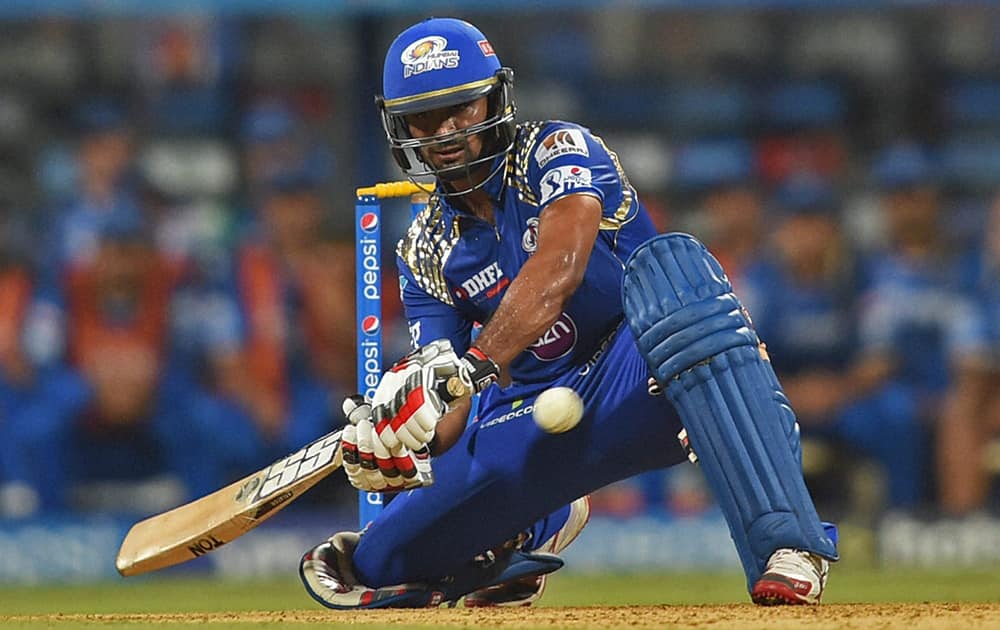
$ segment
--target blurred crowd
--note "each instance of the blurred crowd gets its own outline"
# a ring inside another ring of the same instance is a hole
[[[863,247],[850,239],[845,224],[843,195],[831,180],[808,170],[795,171],[769,190],[761,186],[750,161],[731,161],[742,166],[717,172],[697,196],[703,237],[720,261],[749,312],[798,419],[803,442],[823,444],[832,455],[819,467],[807,461],[806,472],[833,478],[812,488],[820,505],[841,512],[850,508],[850,466],[863,457],[876,465],[880,509],[919,514],[971,515],[988,510],[997,498],[991,491],[997,464],[989,443],[1000,434],[1000,237],[1000,195],[989,206],[974,238],[958,239],[945,199],[939,160],[925,146],[901,142],[878,151],[869,172],[879,226],[878,246]],[[709,508],[703,485],[688,471],[650,474],[598,494],[597,507],[622,516],[648,510],[651,505],[670,512],[697,513]]]
[[[339,424],[334,413],[353,380],[353,245],[330,220],[322,187],[329,175],[325,150],[293,137],[294,118],[283,104],[257,103],[246,114],[247,209],[225,211],[193,206],[155,190],[133,172],[135,137],[122,105],[104,99],[84,102],[76,111],[75,192],[45,214],[44,230],[27,239],[10,221],[0,271],[0,503],[9,515],[73,507],[73,487],[89,480],[136,479],[168,474],[180,481],[186,496],[199,496],[294,449]]]
[[[355,186],[396,178],[369,106],[388,39],[421,15],[388,17],[35,20],[0,22],[0,155],[0,479],[0,518],[92,508],[129,510],[120,497],[86,494],[103,482],[170,478],[180,489],[175,501],[202,495],[340,425],[340,399],[355,389],[352,191]],[[1000,178],[1000,86],[996,10],[958,7],[911,12],[704,12],[605,10],[511,16],[462,14],[483,26],[505,63],[515,68],[520,119],[563,117],[590,126],[614,148],[661,229],[689,230],[707,241],[743,297],[800,421],[803,441],[834,453],[813,486],[821,506],[845,506],[850,471],[862,460],[878,470],[881,509],[969,514],[990,509],[998,463],[990,442],[1000,429],[1000,205],[994,199]],[[696,468],[685,466],[618,484],[594,496],[595,511],[614,515],[700,513],[710,507]],[[406,349],[397,304],[389,303],[387,359]],[[406,219],[401,212],[387,216],[388,240]]]

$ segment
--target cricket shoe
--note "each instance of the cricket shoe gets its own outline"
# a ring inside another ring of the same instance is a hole
[[[464,602],[465,607],[483,607],[506,606],[510,607],[529,606],[540,598],[544,592],[547,581],[548,574],[542,574],[506,581],[480,589],[466,595]],[[571,502],[569,516],[564,526],[538,548],[537,552],[558,554],[577,538],[589,520],[590,512],[590,498],[586,496]]]
[[[307,591],[317,602],[329,608],[337,609],[411,608],[436,607],[443,602],[444,594],[423,584],[405,584],[373,588],[361,584],[354,575],[352,558],[360,537],[357,532],[340,532],[306,553],[300,563],[300,576]]]
[[[778,605],[819,605],[827,580],[830,563],[824,558],[809,552],[790,549],[779,549],[770,556],[764,572],[751,589],[751,599],[755,604],[767,606]]]

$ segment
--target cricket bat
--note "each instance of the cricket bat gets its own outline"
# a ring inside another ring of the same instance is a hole
[[[265,468],[211,494],[135,524],[126,535],[117,557],[116,568],[122,576],[133,576],[175,565],[204,555],[241,536],[272,516],[342,465],[340,429],[322,437]]]

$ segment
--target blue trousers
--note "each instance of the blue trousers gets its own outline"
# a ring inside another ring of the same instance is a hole
[[[392,501],[364,534],[353,558],[360,581],[371,587],[418,581],[434,582],[455,572],[474,557],[533,527],[544,529],[544,516],[557,523],[559,509],[577,498],[606,485],[644,471],[673,465],[687,459],[676,437],[682,425],[666,397],[649,395],[647,389],[648,370],[627,328],[622,325],[589,362],[551,382],[514,385],[503,390],[490,390],[481,403],[479,423],[471,424],[451,450],[434,460],[435,485],[405,493]],[[570,386],[581,395],[585,409],[580,425],[563,434],[545,434],[532,420],[531,409],[538,394],[553,386]]]

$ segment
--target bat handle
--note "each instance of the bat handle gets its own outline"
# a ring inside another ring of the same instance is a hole
[[[442,399],[446,403],[450,403],[470,395],[470,388],[459,376],[455,375],[450,377],[445,381],[444,386],[439,393]]]

